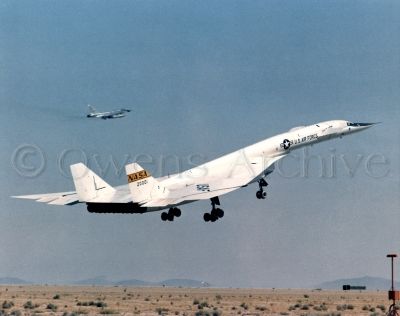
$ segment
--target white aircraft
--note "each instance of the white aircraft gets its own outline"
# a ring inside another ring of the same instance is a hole
[[[183,172],[161,178],[154,178],[137,163],[132,163],[125,166],[128,185],[112,187],[82,163],[74,164],[70,166],[76,191],[70,192],[17,196],[15,198],[31,199],[54,205],[72,205],[78,203],[86,203],[88,212],[99,213],[143,213],[168,209],[168,212],[162,212],[161,217],[162,221],[173,221],[175,217],[181,217],[181,211],[178,206],[200,200],[211,199],[212,210],[204,214],[203,218],[207,222],[213,222],[224,216],[224,211],[216,206],[220,205],[219,196],[256,182],[258,183],[258,190],[255,195],[259,199],[265,199],[267,194],[263,189],[268,185],[265,179],[273,170],[276,162],[284,157],[291,151],[302,147],[367,129],[377,123],[353,123],[342,120],[333,120],[312,125],[293,128],[287,132],[264,140]]]
[[[129,109],[121,108],[121,109],[104,112],[98,112],[92,105],[88,105],[89,113],[87,116],[89,118],[100,118],[105,120],[106,119],[118,118],[125,117],[126,113],[132,111]]]

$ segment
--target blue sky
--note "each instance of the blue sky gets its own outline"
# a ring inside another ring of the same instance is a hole
[[[112,1],[2,1],[0,5],[0,58],[1,150],[0,276],[15,276],[39,282],[63,282],[101,275],[115,279],[134,278],[156,281],[168,278],[191,278],[205,280],[218,286],[271,287],[308,287],[326,280],[364,275],[387,276],[386,253],[398,250],[399,197],[400,2],[393,1]],[[73,189],[67,165],[86,158],[90,167],[113,185],[126,183],[125,177],[106,165],[111,158],[120,169],[127,160],[138,159],[156,175],[165,175],[181,168],[189,167],[188,158],[200,163],[300,125],[305,125],[329,119],[346,119],[354,121],[383,123],[363,133],[321,144],[298,152],[281,164],[282,171],[271,175],[267,201],[255,199],[256,185],[221,197],[226,216],[212,225],[202,222],[202,214],[210,209],[207,201],[184,206],[182,218],[172,223],[161,222],[159,213],[140,215],[89,215],[84,206],[58,207],[11,199],[11,195],[64,191]],[[129,106],[133,111],[123,119],[106,121],[85,119],[88,102],[103,110]],[[39,149],[44,155],[43,171],[35,175],[41,160],[38,155],[28,155],[22,163],[35,169],[21,171],[15,157],[26,145]],[[336,176],[320,176],[320,159],[336,164]],[[307,176],[288,177],[304,165],[307,155],[312,155]]]

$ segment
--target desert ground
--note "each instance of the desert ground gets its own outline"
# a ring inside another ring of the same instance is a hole
[[[84,315],[208,315],[310,315],[338,316],[351,315],[386,315],[389,305],[386,291],[333,291],[323,290],[243,289],[195,288],[174,288],[166,287],[152,288],[148,287],[138,288],[120,286],[116,287],[88,286],[17,286],[0,286],[0,315],[61,315],[65,316]]]

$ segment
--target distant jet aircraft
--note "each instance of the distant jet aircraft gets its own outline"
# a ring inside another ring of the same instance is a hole
[[[302,147],[367,129],[377,123],[353,123],[342,120],[333,120],[307,126],[293,128],[287,132],[264,140],[183,172],[166,177],[158,178],[153,178],[149,171],[145,170],[137,163],[131,163],[125,166],[128,184],[112,187],[82,163],[74,164],[70,166],[76,191],[58,193],[18,196],[14,198],[32,199],[42,202],[55,205],[72,205],[78,203],[86,203],[88,212],[99,213],[143,213],[168,209],[168,212],[161,212],[162,221],[173,221],[175,217],[181,217],[181,211],[178,206],[200,200],[210,199],[212,208],[210,212],[204,213],[203,218],[206,222],[213,222],[224,216],[224,211],[218,207],[220,203],[219,196],[246,186],[252,183],[258,183],[257,199],[265,199],[267,194],[264,189],[267,185],[266,176],[272,172],[277,161],[283,158],[291,151]]]
[[[125,117],[126,114],[124,113],[131,112],[131,110],[129,109],[122,108],[118,110],[116,110],[105,112],[98,112],[92,105],[88,105],[89,113],[87,116],[89,118],[100,118],[106,120],[104,119],[120,118]]]

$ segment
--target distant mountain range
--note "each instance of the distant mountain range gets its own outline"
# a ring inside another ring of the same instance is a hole
[[[0,284],[15,285],[32,284],[32,282],[29,282],[18,278],[8,277],[3,277],[5,278],[0,278]]]
[[[95,278],[87,279],[74,282],[74,284],[79,285],[108,285],[133,286],[140,287],[153,286],[157,287],[158,286],[181,287],[207,287],[211,285],[207,282],[189,279],[170,279],[159,282],[151,282],[135,279],[130,279],[118,281],[109,281],[105,276],[101,276]]]
[[[170,279],[159,282],[151,282],[135,279],[130,279],[117,281],[113,281],[109,280],[104,276],[99,276],[92,278],[86,279],[73,282],[66,282],[66,284],[81,285],[87,285],[110,286],[125,286],[144,287],[148,287],[152,286],[157,287],[161,286],[176,287],[208,287],[211,285],[209,283],[202,281],[187,279]],[[0,284],[15,285],[37,284],[37,283],[24,280],[17,278],[9,277],[0,278]]]
[[[391,281],[388,279],[378,277],[364,276],[364,277],[344,279],[340,279],[332,281],[325,282],[320,284],[316,286],[316,288],[327,289],[337,290],[341,290],[343,285],[362,286],[366,286],[368,290],[388,290],[391,286]],[[400,289],[400,282],[395,282],[395,287]]]
[[[64,284],[81,285],[114,286],[150,287],[151,286],[158,287],[162,286],[173,287],[191,287],[195,288],[212,286],[208,283],[203,281],[188,279],[170,279],[158,282],[151,282],[135,279],[131,279],[116,281],[109,280],[104,276],[100,276],[92,278],[72,282],[67,282]],[[366,286],[368,290],[389,290],[391,285],[391,281],[387,279],[378,277],[365,276],[357,278],[340,279],[326,282],[316,285],[315,288],[334,290],[342,290],[342,285],[362,286]],[[39,283],[24,280],[19,278],[9,277],[0,278],[0,284],[17,285],[37,284]],[[400,290],[400,282],[395,282],[395,287]]]

